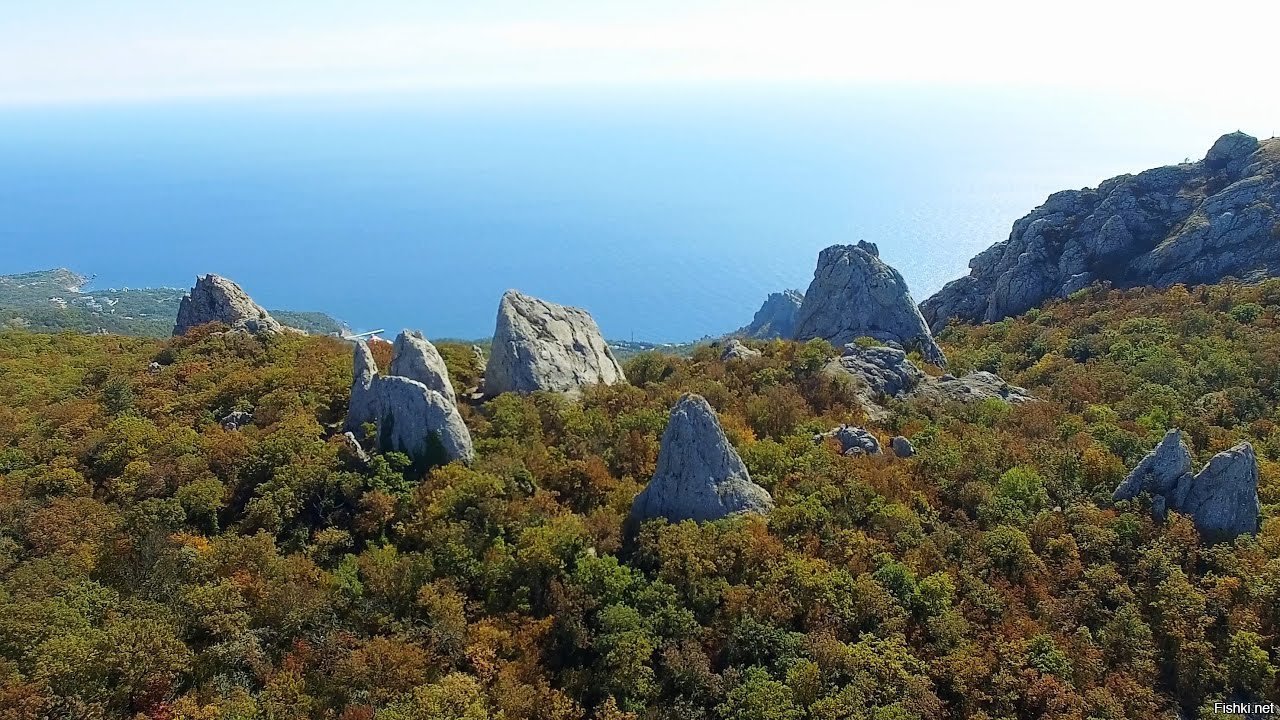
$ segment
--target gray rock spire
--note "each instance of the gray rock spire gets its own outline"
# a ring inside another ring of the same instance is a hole
[[[873,243],[860,242],[856,245],[837,245],[826,248],[820,253],[814,276],[796,317],[795,339],[802,341],[821,337],[836,345],[843,345],[863,336],[909,349],[918,349],[928,362],[945,367],[946,359],[930,332],[901,275],[879,258],[877,247]]]
[[[656,472],[646,487],[633,500],[629,522],[634,525],[651,518],[664,517],[674,522],[689,519],[697,521],[715,520],[737,512],[767,512],[773,508],[772,498],[765,489],[751,481],[747,468],[726,437],[711,406],[699,395],[685,394],[673,408],[668,425],[662,436]]]
[[[273,318],[267,311],[257,304],[235,282],[217,275],[210,274],[197,278],[196,284],[181,300],[173,334],[180,337],[196,326],[214,322],[257,335],[266,335],[301,331],[284,326]]]
[[[389,370],[389,375],[405,377],[419,382],[443,395],[451,403],[456,403],[456,395],[449,378],[448,370],[444,361],[435,346],[426,339],[420,331],[403,330],[397,337],[393,346],[393,358]]]

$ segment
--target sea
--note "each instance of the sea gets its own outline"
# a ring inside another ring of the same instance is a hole
[[[967,271],[969,257],[1007,236],[1012,223],[1057,190],[1093,186],[1109,176],[1200,157],[1220,134],[1241,128],[1260,136],[1272,131],[1205,104],[1041,90],[793,86],[785,87],[635,88],[445,91],[412,94],[241,98],[0,108],[0,274],[63,267],[95,277],[94,287],[188,287],[199,273],[230,276],[265,307],[325,311],[359,330],[416,328],[435,338],[481,338],[491,334],[499,297],[508,287],[590,310],[609,339],[677,343],[725,333],[748,322],[768,292],[807,287],[821,248],[868,239],[903,274],[918,301]]]

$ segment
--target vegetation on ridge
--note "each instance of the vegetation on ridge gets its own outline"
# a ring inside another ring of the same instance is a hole
[[[351,369],[350,347],[332,338],[196,333],[174,340],[0,331],[0,717],[397,720],[411,718],[769,718],[1155,718],[1231,696],[1277,699],[1277,633],[1280,629],[1280,280],[1257,285],[1123,292],[1095,289],[993,326],[951,328],[941,338],[954,371],[991,369],[1047,400],[1014,407],[997,402],[939,407],[905,402],[874,432],[910,436],[916,457],[843,457],[811,436],[839,422],[863,422],[854,392],[820,370],[835,350],[823,342],[758,344],[764,357],[725,364],[707,347],[686,358],[643,352],[626,363],[631,386],[598,387],[574,403],[552,395],[505,395],[463,412],[476,440],[477,463],[412,474],[403,456],[376,456],[364,466],[332,434],[344,416]],[[778,502],[774,513],[697,525],[648,523],[632,545],[620,533],[631,499],[651,475],[668,408],[683,391],[707,397],[753,476]],[[1243,438],[1255,443],[1261,461],[1264,520],[1259,537],[1203,547],[1186,517],[1156,524],[1143,500],[1111,506],[1110,491],[1171,425],[1186,430],[1199,461]],[[479,375],[469,346],[440,346],[460,391]],[[254,424],[229,432],[217,420],[231,411],[253,410]]]

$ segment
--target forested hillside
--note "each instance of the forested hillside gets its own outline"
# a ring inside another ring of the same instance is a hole
[[[906,435],[917,454],[848,457],[812,437],[844,421],[868,424],[851,387],[821,370],[836,351],[824,341],[757,343],[764,356],[726,363],[708,346],[685,358],[644,352],[626,361],[628,384],[593,388],[579,402],[544,393],[503,396],[461,409],[475,440],[476,463],[413,472],[403,455],[357,458],[340,439],[351,375],[351,347],[333,338],[218,333],[207,327],[175,340],[0,331],[0,719],[70,718],[406,720],[416,718],[658,719],[1167,718],[1179,704],[1192,716],[1225,697],[1279,700],[1280,556],[1280,280],[1260,285],[1115,291],[1096,288],[991,326],[950,328],[940,338],[952,371],[991,369],[1044,400],[1020,405],[895,403],[887,421],[866,425],[880,436]],[[684,391],[706,396],[756,481],[777,501],[769,517],[740,516],[701,525],[650,521],[631,539],[621,532],[632,499],[652,474],[668,409]],[[1185,516],[1156,522],[1145,499],[1112,504],[1113,488],[1170,427],[1184,428],[1199,462],[1245,438],[1253,443],[1261,463],[1262,532],[1228,544],[1204,545]],[[457,390],[472,388],[481,371],[468,346],[440,344]],[[228,431],[218,421],[235,410],[252,410],[253,424]]]

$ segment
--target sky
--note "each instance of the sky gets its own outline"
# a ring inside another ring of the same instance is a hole
[[[1274,92],[1274,44],[1265,34],[1278,26],[1280,3],[1245,0],[1198,3],[1075,0],[1070,3],[985,1],[709,0],[622,2],[615,0],[347,0],[185,0],[3,0],[0,4],[0,106],[413,90],[667,86],[698,84],[795,84],[1050,87],[1153,94],[1210,107],[1229,98],[1234,117],[1280,118],[1280,93]]]

